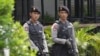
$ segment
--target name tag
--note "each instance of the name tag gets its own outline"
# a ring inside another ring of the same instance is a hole
[[[72,26],[68,26],[68,28],[72,28]]]
[[[42,31],[39,31],[39,33],[42,33]]]

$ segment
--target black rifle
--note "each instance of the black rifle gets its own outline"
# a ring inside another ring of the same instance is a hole
[[[77,52],[76,54],[76,49],[74,47],[74,41],[75,41],[71,35],[71,34],[73,31],[72,30],[74,29],[71,28],[67,30],[68,32],[69,42],[70,40],[71,46],[69,52],[70,54],[71,52],[73,56],[78,56]]]
[[[48,56],[48,54],[43,52],[44,46],[42,46],[37,42],[35,42],[36,45],[39,49],[38,53],[37,51],[37,56]]]

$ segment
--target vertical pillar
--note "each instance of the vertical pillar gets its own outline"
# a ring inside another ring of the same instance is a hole
[[[69,19],[67,20],[71,21],[71,0],[67,0],[67,5],[69,6],[67,6],[69,9],[69,13],[70,11],[69,15]]]
[[[41,10],[42,16],[41,17],[43,26],[44,24],[44,0],[41,0]]]
[[[74,2],[75,6],[75,17],[78,18],[79,16],[79,12],[80,6],[79,8],[80,3],[79,5],[79,0],[75,0],[75,4]]]
[[[34,4],[34,0],[27,0],[27,10],[28,20],[30,18],[29,13],[29,12],[31,8]]]
[[[63,5],[66,6],[66,0],[63,0]]]
[[[84,8],[83,4],[84,6],[83,0],[80,0],[81,5],[80,3],[80,10],[81,8],[80,13],[80,17],[83,18],[84,12],[83,14]]]
[[[97,20],[96,19],[96,0],[93,0],[93,16],[95,20],[95,24]]]
[[[57,11],[58,6],[58,2],[57,4],[58,0],[55,0],[55,20],[59,19],[58,18],[57,14],[58,10]]]

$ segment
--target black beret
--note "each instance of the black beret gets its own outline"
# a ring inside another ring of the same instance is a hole
[[[68,10],[67,6],[59,6],[59,9],[57,10],[62,11],[66,11],[69,15],[69,8]]]
[[[40,15],[40,9],[37,7],[33,6],[32,8],[31,6],[30,12],[38,12]]]

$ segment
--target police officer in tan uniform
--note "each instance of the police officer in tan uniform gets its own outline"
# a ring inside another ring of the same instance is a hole
[[[37,56],[48,56],[43,54],[46,53],[44,54],[48,53],[48,49],[47,44],[44,33],[43,26],[42,25],[38,20],[40,16],[40,10],[36,7],[32,7],[30,11],[30,17],[31,17],[29,21],[28,21],[24,24],[25,32],[26,30],[29,36],[29,40],[31,45],[31,48],[37,50],[38,52]]]
[[[78,51],[75,39],[74,27],[73,27],[72,23],[67,20],[70,13],[69,14],[69,9],[65,6],[60,6],[58,11],[59,19],[60,20],[58,20],[52,25],[51,30],[52,34],[52,38],[54,42],[54,43],[53,47],[52,45],[51,56],[77,56]]]

